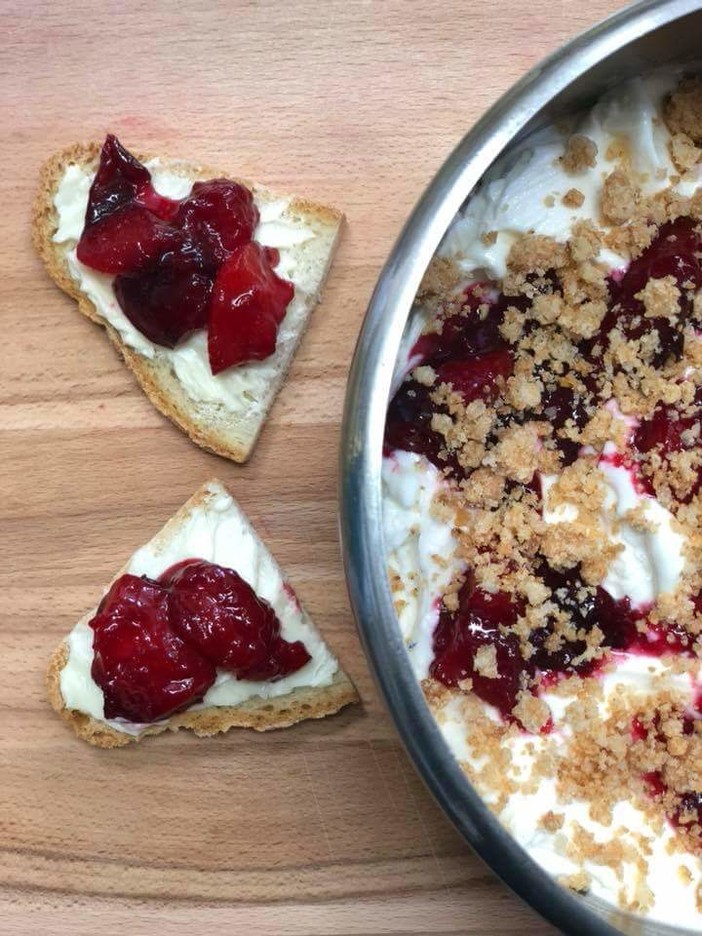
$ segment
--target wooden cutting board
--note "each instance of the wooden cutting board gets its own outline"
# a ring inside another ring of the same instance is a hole
[[[552,931],[512,896],[469,851],[427,794],[403,751],[369,676],[354,630],[340,563],[336,515],[337,446],[346,374],[363,313],[381,265],[410,208],[455,143],[487,106],[541,56],[616,7],[612,0],[531,0],[527,11],[522,0],[426,0],[419,2],[102,2],[2,0],[0,232],[2,335],[0,394],[3,470],[0,516],[3,550],[0,757],[0,933],[117,934],[221,931],[257,934],[544,934]],[[344,209],[348,223],[329,285],[252,461],[243,468],[200,451],[151,407],[104,338],[48,280],[30,246],[29,215],[38,166],[53,151],[73,141],[100,138],[111,129],[129,146],[229,167],[276,188],[328,201]],[[282,565],[361,691],[363,705],[331,719],[264,736],[240,730],[207,742],[182,733],[110,753],[80,743],[47,707],[42,674],[50,651],[127,557],[208,477],[216,475],[229,484]]]

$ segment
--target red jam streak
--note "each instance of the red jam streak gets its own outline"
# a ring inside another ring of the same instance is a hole
[[[273,269],[280,259],[277,251],[259,246],[252,238],[260,216],[250,190],[235,182],[221,178],[194,184],[188,197],[178,201],[157,194],[148,169],[125,150],[114,135],[108,135],[102,149],[98,169],[90,190],[84,229],[76,249],[78,260],[95,270],[114,276],[114,293],[127,319],[153,343],[172,348],[195,330],[207,329],[209,358],[213,375],[244,362],[265,359],[275,351],[278,329],[295,291],[292,283],[277,276]]]
[[[587,647],[584,640],[561,640],[558,649],[553,648],[549,639],[554,632],[550,623],[530,635],[530,642],[536,652],[527,660],[522,656],[516,628],[524,606],[504,592],[492,594],[476,587],[470,574],[458,594],[458,610],[450,611],[443,605],[433,638],[434,658],[430,666],[430,675],[445,685],[454,687],[466,679],[471,679],[473,691],[485,702],[496,707],[506,721],[515,721],[512,712],[521,691],[537,692],[568,676],[590,676],[597,672],[601,662],[581,659]],[[616,601],[601,587],[583,597],[585,586],[577,570],[555,571],[544,562],[537,574],[552,592],[552,600],[557,611],[566,614],[578,631],[590,632],[596,625],[602,633],[601,651],[658,657],[667,654],[692,654],[691,641],[684,629],[673,623],[653,624],[647,620],[648,609],[633,609],[627,597]],[[495,647],[496,674],[484,675],[475,669],[476,655],[480,647]]]
[[[582,660],[586,642],[562,639],[554,650],[550,624],[530,637],[536,652],[526,661],[521,654],[516,627],[523,608],[506,593],[490,594],[476,587],[470,575],[459,593],[457,611],[442,607],[434,636],[431,676],[450,687],[470,678],[473,691],[485,702],[496,707],[506,721],[515,721],[512,711],[522,690],[534,692],[570,675],[592,676],[601,664]],[[645,318],[642,302],[635,298],[651,277],[673,276],[681,290],[681,323],[702,330],[686,290],[702,287],[702,244],[692,219],[682,218],[663,225],[649,248],[625,270],[609,277],[610,305],[598,335],[579,343],[577,353],[596,366],[615,326],[634,339],[653,329],[659,338],[656,366],[681,358],[683,347],[682,326],[677,328],[664,318]],[[447,318],[440,333],[421,336],[412,351],[411,359],[433,367],[440,381],[450,382],[467,402],[481,398],[490,403],[497,397],[497,381],[505,381],[512,372],[511,350],[499,331],[509,305],[523,310],[525,299],[498,295],[490,283],[474,283],[466,289],[463,313]],[[654,624],[647,619],[649,608],[633,609],[627,598],[616,601],[603,588],[585,591],[578,569],[558,573],[544,562],[537,572],[552,591],[557,609],[570,617],[576,630],[590,632],[596,625],[602,633],[601,647],[604,652],[660,656],[666,653],[691,654],[691,637],[675,623]],[[459,480],[467,474],[452,454],[447,457],[442,436],[432,429],[432,413],[443,411],[431,399],[430,390],[408,376],[388,406],[384,451],[402,450],[420,453],[450,477]],[[702,391],[698,391],[698,414],[679,420],[673,407],[660,407],[637,427],[629,453],[603,456],[605,462],[628,469],[641,494],[656,495],[652,483],[639,469],[637,457],[656,448],[662,457],[685,446],[684,430],[702,431]],[[546,419],[558,430],[570,420],[581,429],[588,419],[584,399],[571,389],[560,387],[546,394],[538,406],[523,417]],[[494,647],[496,672],[489,677],[476,670],[476,654],[481,647]],[[564,467],[578,458],[579,443],[556,439]],[[540,493],[537,478],[528,486]],[[701,478],[686,500],[700,487]],[[558,286],[555,272],[549,278]]]
[[[94,633],[91,676],[104,693],[105,718],[123,718],[140,724],[164,719],[200,700],[215,681],[217,668],[231,673],[238,679],[273,682],[301,669],[311,658],[302,641],[288,642],[280,636],[280,622],[272,608],[235,571],[203,560],[188,559],[169,568],[156,580],[126,574],[114,582],[89,624]]]

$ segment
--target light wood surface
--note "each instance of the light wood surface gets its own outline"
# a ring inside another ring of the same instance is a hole
[[[451,148],[482,111],[540,57],[615,8],[613,0],[504,0],[423,0],[419,2],[171,2],[50,3],[2,0],[0,231],[2,334],[0,409],[3,473],[0,515],[3,548],[0,756],[0,933],[102,934],[232,932],[251,934],[545,934],[552,931],[508,893],[469,851],[431,800],[405,756],[368,674],[354,630],[342,576],[336,525],[336,459],[345,377],[363,312],[382,262],[408,211]],[[232,167],[271,186],[338,204],[349,220],[327,291],[252,461],[243,468],[202,452],[153,410],[104,338],[48,280],[30,246],[29,214],[38,165],[50,152],[76,140],[100,138],[109,128],[128,146]],[[159,738],[132,749],[103,753],[79,742],[51,712],[44,698],[43,671],[50,650],[96,598],[110,575],[208,476],[217,474],[228,483],[274,552],[361,691],[364,706],[329,720],[263,736],[240,730],[207,742],[185,734]]]

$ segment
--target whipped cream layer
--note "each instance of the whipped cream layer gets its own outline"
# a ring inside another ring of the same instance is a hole
[[[627,83],[604,97],[590,112],[561,127],[549,127],[526,139],[498,160],[454,220],[437,253],[454,261],[465,275],[460,289],[475,281],[499,280],[506,274],[508,253],[520,235],[535,232],[566,243],[577,220],[587,220],[606,230],[599,206],[605,177],[624,164],[646,195],[671,187],[689,197],[699,185],[699,166],[681,177],[669,154],[670,134],[661,117],[662,98],[676,85],[680,73],[669,70]],[[590,892],[614,906],[648,906],[646,917],[672,925],[702,930],[697,889],[702,880],[702,863],[697,854],[671,850],[675,832],[664,819],[654,825],[644,811],[625,799],[616,805],[611,826],[593,820],[588,800],[558,802],[555,778],[539,775],[538,764],[543,755],[567,758],[569,730],[564,716],[575,699],[547,689],[539,694],[550,708],[554,730],[544,735],[513,733],[503,740],[511,761],[509,775],[522,789],[499,805],[497,788],[475,779],[478,790],[530,856],[555,877],[566,877],[584,869],[590,875]],[[463,568],[442,493],[447,483],[426,457],[397,451],[384,460],[383,479],[385,536],[390,580],[400,625],[417,678],[425,678],[432,659],[432,638],[446,586]],[[616,600],[628,597],[633,605],[644,608],[677,585],[684,566],[685,541],[668,510],[654,498],[641,493],[630,471],[611,458],[611,445],[597,463],[607,489],[601,522],[604,535],[621,548],[601,585]],[[607,671],[597,677],[603,692],[598,714],[605,720],[616,697],[645,700],[668,688],[685,706],[694,702],[697,688],[690,675],[676,674],[666,660],[615,652]],[[471,719],[462,694],[455,691],[446,705],[431,704],[448,745],[473,778],[486,761],[471,742]],[[577,824],[603,844],[617,839],[647,857],[644,874],[633,859],[625,865],[623,880],[606,863],[574,861],[568,850]],[[421,359],[412,353],[416,341],[428,322],[428,310],[416,307],[407,325],[394,372],[394,390]],[[596,166],[576,173],[567,173],[561,161],[567,139],[575,132],[589,137],[597,146]],[[565,504],[550,510],[547,494],[556,477],[542,477],[544,497],[543,519],[550,524],[575,518],[577,507]],[[539,821],[551,809],[565,816],[562,829],[549,833]],[[626,259],[603,247],[598,258],[612,270],[625,268]],[[471,694],[470,699],[492,722],[502,721],[498,711]],[[639,507],[651,529],[629,523],[627,513]],[[562,197],[573,188],[583,194],[581,206],[566,206]],[[463,533],[470,527],[462,516]]]
[[[457,543],[451,524],[442,513],[439,503],[440,494],[447,486],[439,470],[422,456],[411,452],[397,451],[383,460],[384,511],[383,515],[385,540],[388,553],[388,572],[401,631],[411,653],[410,658],[418,679],[426,678],[433,655],[432,636],[438,620],[441,600],[455,576],[464,570],[465,564],[457,557]]]
[[[668,146],[670,134],[660,115],[663,98],[675,87],[679,73],[667,70],[625,83],[600,100],[588,115],[563,128],[550,126],[528,138],[497,161],[450,227],[439,249],[439,255],[452,258],[474,279],[497,279],[506,275],[509,250],[519,235],[531,232],[565,242],[570,236],[573,224],[580,220],[593,220],[606,231],[600,215],[599,203],[603,181],[607,175],[624,162],[630,168],[643,193],[650,195],[671,186],[671,177],[679,179],[673,187],[683,195],[691,195],[699,184],[699,169],[681,178],[671,159]],[[567,172],[560,160],[568,137],[574,132],[586,136],[597,145],[596,166],[577,173]],[[625,259],[604,248],[598,258],[614,269],[625,265]],[[563,204],[563,196],[573,187],[583,194],[583,203],[578,208]],[[495,243],[486,243],[486,234],[497,234]]]
[[[191,712],[209,706],[234,706],[254,697],[267,699],[284,695],[299,687],[329,686],[338,670],[338,663],[325,645],[276,563],[230,495],[219,485],[209,484],[209,496],[180,523],[174,533],[164,530],[133,555],[121,573],[156,578],[171,566],[188,558],[198,558],[235,570],[274,610],[281,624],[281,636],[289,642],[301,640],[312,658],[299,670],[274,682],[240,680],[224,670],[218,670],[216,680],[200,703],[190,707]],[[60,675],[60,688],[66,706],[108,723],[112,728],[136,735],[146,727],[123,719],[105,720],[103,692],[91,677],[93,634],[88,622],[95,613],[95,609],[73,628],[68,638],[69,657]]]
[[[90,188],[94,176],[76,165],[70,165],[62,177],[54,199],[59,224],[52,240],[69,247],[67,259],[70,272],[81,290],[94,304],[98,312],[119,334],[125,344],[147,358],[165,361],[170,365],[189,396],[200,403],[222,405],[230,412],[255,418],[261,414],[270,395],[270,387],[292,353],[301,332],[311,297],[316,296],[318,284],[310,280],[310,270],[300,263],[299,247],[315,237],[315,233],[289,212],[290,199],[274,197],[259,191],[254,191],[254,200],[261,216],[253,238],[262,245],[276,248],[281,256],[275,272],[295,285],[295,293],[279,329],[275,352],[266,359],[232,367],[217,375],[212,375],[207,350],[207,335],[205,329],[195,332],[172,349],[154,344],[132,325],[117,302],[112,285],[114,277],[90,269],[77,259],[76,246],[83,230]],[[164,167],[158,158],[144,163],[152,176],[152,183],[159,194],[177,200],[187,197],[195,180],[184,167],[183,174]]]

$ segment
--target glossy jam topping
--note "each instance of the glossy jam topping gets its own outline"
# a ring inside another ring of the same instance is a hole
[[[92,621],[94,658],[90,675],[104,692],[106,718],[122,718],[142,724],[165,718],[201,700],[216,678],[217,668],[232,673],[236,678],[257,681],[273,681],[295,672],[311,659],[303,643],[285,641],[280,634],[280,622],[272,608],[234,571],[203,560],[188,559],[168,569],[156,580],[123,574],[104,596]]]
[[[278,328],[295,293],[292,283],[277,276],[273,269],[280,259],[276,251],[261,247],[252,240],[259,216],[251,191],[238,183],[223,178],[194,183],[188,197],[178,201],[159,195],[153,187],[150,172],[109,134],[102,149],[99,166],[90,190],[84,230],[77,246],[77,259],[94,270],[115,276],[113,287],[118,302],[127,319],[152,342],[171,348],[194,331],[207,328],[210,363],[214,375],[231,366],[268,357],[275,351]]]
[[[275,349],[278,329],[294,291],[292,284],[276,276],[272,268],[278,260],[278,251],[250,242],[230,256],[221,266],[215,279],[211,301],[208,337],[208,349],[212,372],[216,374],[229,367],[247,361],[266,359]]]
[[[131,575],[124,575],[117,580],[103,599],[90,625],[94,632],[91,676],[104,693],[104,715],[109,719],[120,717],[138,723],[152,722],[169,716],[202,698],[214,681],[216,674],[215,667],[177,634],[171,626],[169,610],[169,592],[158,583]]]

